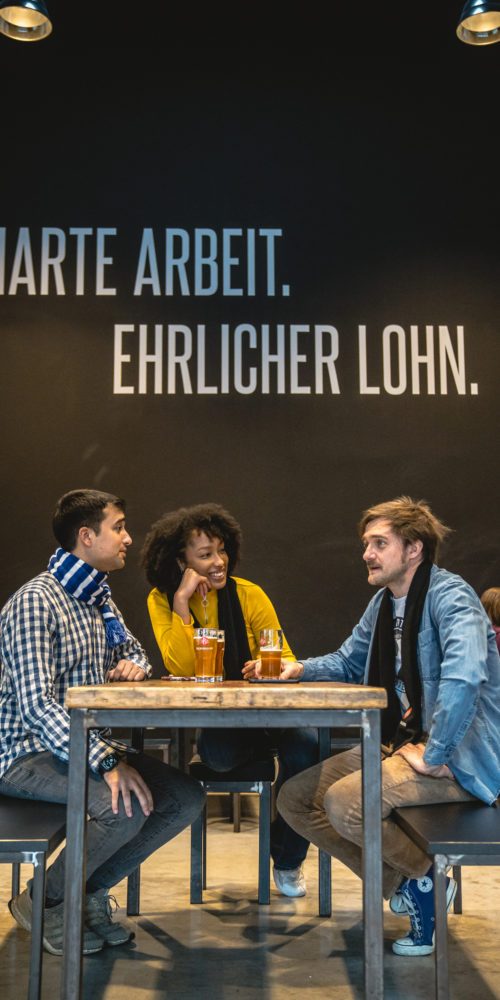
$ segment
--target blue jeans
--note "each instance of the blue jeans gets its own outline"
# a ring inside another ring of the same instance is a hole
[[[203,807],[204,793],[199,783],[175,769],[146,754],[129,755],[128,763],[140,773],[153,795],[154,810],[149,817],[144,815],[136,797],[132,795],[133,817],[126,816],[121,797],[117,816],[111,811],[111,792],[104,779],[93,773],[89,773],[87,838],[86,893],[93,893],[103,888],[109,889],[125,878],[156,850],[193,822]],[[61,803],[67,803],[68,765],[47,751],[24,756],[16,761],[0,779],[0,793],[7,796]],[[47,871],[46,896],[53,903],[61,901],[64,895],[64,849]]]
[[[291,777],[318,763],[318,735],[316,729],[303,728],[291,729],[244,729],[239,730],[217,729],[200,730],[197,735],[197,746],[199,754],[204,763],[215,771],[225,772],[255,759],[262,759],[270,755],[273,749],[278,752],[279,768],[276,789],[277,794],[283,783]],[[271,854],[276,869],[287,870],[297,868],[305,859],[309,842],[289,826],[282,816],[278,815],[271,825]]]

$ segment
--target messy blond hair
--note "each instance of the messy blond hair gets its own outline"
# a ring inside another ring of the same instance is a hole
[[[394,533],[398,535],[405,544],[418,540],[422,540],[424,557],[435,563],[440,546],[451,530],[433,514],[428,504],[424,499],[416,501],[409,496],[403,495],[393,500],[381,503],[365,510],[358,525],[358,533],[362,539],[368,524],[377,519],[383,519],[389,522]]]

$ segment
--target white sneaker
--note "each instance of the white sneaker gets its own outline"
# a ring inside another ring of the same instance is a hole
[[[277,869],[273,866],[273,876],[275,884],[279,892],[288,897],[303,897],[306,893],[306,886],[302,866],[294,869]]]

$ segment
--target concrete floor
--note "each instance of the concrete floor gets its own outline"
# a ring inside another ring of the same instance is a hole
[[[110,949],[84,960],[84,997],[93,1000],[158,1000],[165,997],[253,1000],[318,1000],[329,997],[344,1000],[363,997],[363,944],[360,883],[336,861],[333,868],[334,918],[322,919],[317,916],[317,852],[311,847],[306,864],[308,896],[295,902],[279,895],[273,887],[270,907],[259,907],[256,900],[257,872],[257,823],[252,816],[243,820],[241,833],[233,834],[231,824],[216,817],[209,821],[208,885],[202,906],[189,905],[189,831],[185,832],[142,867],[142,915],[132,920],[137,936],[130,946]],[[497,938],[500,914],[500,868],[464,868],[464,915],[449,917],[452,998],[456,1000],[492,1000],[500,997],[500,956]],[[385,995],[388,1000],[428,1000],[434,993],[433,957],[406,959],[392,955],[390,942],[405,931],[407,919],[394,917],[385,906]],[[10,866],[0,864],[0,995],[3,1000],[25,1000],[29,954],[29,936],[15,924],[8,910]],[[44,954],[43,1000],[58,1000],[60,987],[60,959]],[[115,890],[120,907],[125,906],[125,884]],[[22,872],[29,878],[28,866]]]

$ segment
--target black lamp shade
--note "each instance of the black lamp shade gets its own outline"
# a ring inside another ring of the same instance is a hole
[[[52,26],[44,0],[0,0],[0,32],[14,40],[25,41],[36,41],[46,37],[52,32]]]
[[[500,42],[500,3],[495,0],[468,0],[463,9],[457,29],[457,36],[467,44],[478,45],[486,45]]]

